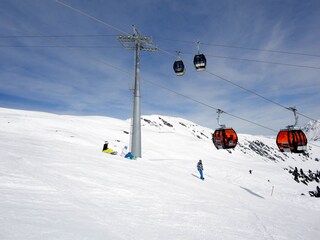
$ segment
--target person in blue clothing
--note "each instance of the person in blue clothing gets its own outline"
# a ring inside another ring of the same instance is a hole
[[[134,160],[136,160],[136,157],[130,152],[129,152],[123,157],[128,158]]]
[[[200,175],[200,179],[204,180],[203,173],[203,167],[202,160],[199,160],[197,164],[197,170],[198,170]]]

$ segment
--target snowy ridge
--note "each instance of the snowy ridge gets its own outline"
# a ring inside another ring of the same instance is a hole
[[[262,136],[255,136],[243,134],[238,134],[239,142],[235,150],[227,150],[217,151],[223,153],[223,155],[234,154],[247,154],[253,157],[258,157],[266,161],[271,160],[276,162],[283,161],[291,159],[296,160],[300,159],[307,160],[314,160],[320,156],[313,155],[313,150],[314,146],[310,145],[309,150],[306,154],[295,154],[281,153],[278,149],[275,138],[266,137]],[[206,144],[210,143],[215,151],[214,146],[211,141],[211,135],[214,131],[214,129],[205,128],[187,120],[179,118],[164,116],[153,115],[151,116],[142,116],[142,126],[148,129],[152,129],[160,133],[170,133],[179,134],[187,136],[192,136],[197,139],[193,140],[203,140]]]
[[[319,234],[320,212],[320,200],[309,196],[308,191],[313,190],[320,184],[314,181],[304,183],[295,181],[289,171],[295,167],[316,172],[319,168],[320,149],[309,144],[307,155],[280,153],[277,149],[274,138],[239,134],[239,144],[234,151],[216,150],[210,139],[213,129],[204,128],[185,119],[155,115],[142,117],[142,158],[135,161],[116,156],[101,153],[103,142],[108,139],[111,147],[118,151],[125,145],[129,145],[130,122],[106,117],[92,117],[65,116],[46,113],[15,110],[0,108],[1,127],[0,132],[0,239],[149,239],[283,239],[309,239]],[[197,178],[196,164],[199,159],[203,159],[205,182]]]
[[[305,133],[307,136],[308,140],[319,141],[320,141],[320,121],[318,120],[316,121],[311,121],[305,125],[302,129]]]

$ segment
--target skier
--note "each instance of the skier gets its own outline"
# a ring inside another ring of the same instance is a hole
[[[197,164],[197,170],[198,170],[200,175],[200,179],[204,180],[203,173],[203,165],[201,160],[199,160]]]

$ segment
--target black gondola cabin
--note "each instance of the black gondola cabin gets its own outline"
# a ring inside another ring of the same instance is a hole
[[[280,130],[277,136],[276,142],[280,151],[282,152],[303,153],[306,151],[307,147],[307,140],[306,136],[302,130],[296,129],[283,129],[281,130]]]
[[[212,140],[214,144],[217,149],[231,149],[236,147],[238,140],[238,138],[236,132],[231,128],[219,128],[221,129],[216,129],[214,133],[212,135]]]
[[[194,56],[194,65],[196,69],[196,71],[204,71],[206,67],[206,59],[204,54],[198,54]]]
[[[177,76],[181,76],[184,75],[185,71],[185,69],[184,64],[182,60],[178,60],[174,62],[173,67],[174,70]]]

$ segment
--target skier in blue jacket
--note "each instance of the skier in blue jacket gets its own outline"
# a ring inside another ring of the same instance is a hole
[[[197,168],[199,172],[200,176],[200,179],[204,180],[203,173],[203,165],[201,160],[199,160],[197,164]]]

